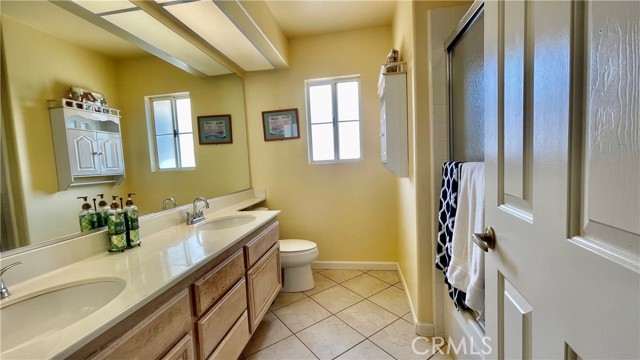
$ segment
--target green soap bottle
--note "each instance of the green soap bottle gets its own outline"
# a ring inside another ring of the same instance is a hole
[[[98,227],[102,227],[107,226],[108,222],[108,212],[110,209],[107,202],[104,199],[104,194],[97,194],[100,198],[96,212],[97,217]]]
[[[118,196],[113,196],[113,201],[110,210],[108,211],[107,232],[109,240],[109,251],[112,252],[124,251],[127,247],[126,236],[125,218],[124,213],[119,207],[119,205],[116,200]]]
[[[95,211],[93,210],[91,206],[87,201],[88,197],[87,196],[81,197],[77,197],[77,199],[83,199],[84,203],[81,210],[78,215],[79,219],[80,228],[81,232],[85,232],[94,229],[98,227],[97,218]]]
[[[138,211],[137,206],[133,203],[132,199],[132,195],[137,195],[134,193],[129,193],[124,209],[127,215],[127,222],[126,226],[127,236],[127,243],[129,247],[139,246],[141,243],[139,228]]]

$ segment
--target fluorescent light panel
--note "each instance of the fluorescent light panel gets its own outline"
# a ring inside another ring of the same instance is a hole
[[[183,3],[168,5],[164,7],[170,13],[239,66],[247,71],[267,70],[275,68],[270,63],[242,33],[211,0],[200,1]]]
[[[98,1],[85,0],[74,0],[74,2],[80,5],[95,14],[99,14],[104,13],[129,9],[136,9],[137,7],[129,1],[125,0]]]
[[[154,18],[143,11],[139,10],[135,11],[114,14],[104,16],[103,18],[144,41],[186,63],[205,74],[211,76],[232,73],[229,70],[198,48],[181,37],[158,21]]]

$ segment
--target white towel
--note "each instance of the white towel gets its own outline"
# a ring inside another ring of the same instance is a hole
[[[452,257],[447,273],[448,280],[455,287],[466,292],[466,303],[469,308],[481,312],[484,307],[484,252],[478,247],[473,244],[472,233],[484,231],[484,163],[463,163],[461,169],[458,196],[457,212],[453,232],[451,248]]]

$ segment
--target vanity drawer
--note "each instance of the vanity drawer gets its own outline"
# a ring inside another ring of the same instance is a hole
[[[272,246],[278,242],[279,238],[279,223],[275,221],[275,223],[256,236],[255,238],[251,240],[244,246],[246,263],[247,268],[249,268],[255,264]]]
[[[254,266],[249,269],[247,273],[248,301],[249,314],[250,332],[253,333],[267,312],[282,286],[280,261],[279,246],[277,242]]]
[[[195,307],[195,315],[199,316],[207,310],[212,305],[222,297],[230,288],[234,286],[239,279],[244,278],[245,270],[244,262],[242,254],[242,250],[239,250],[227,260],[209,272],[193,284],[193,291]]]
[[[215,351],[207,360],[219,360],[238,359],[244,348],[250,338],[248,323],[248,315],[246,310],[241,317],[223,340]]]
[[[173,344],[179,339],[192,330],[192,321],[189,294],[186,289],[161,306],[156,312],[144,319],[135,327],[110,344],[107,348],[95,355],[92,359],[155,359],[167,350],[167,345]]]
[[[166,354],[160,360],[195,360],[195,347],[193,338],[192,333],[188,333]]]
[[[226,295],[210,310],[197,322],[198,344],[199,358],[204,359],[214,350],[240,317],[247,310],[247,304],[246,299],[247,295],[244,277],[235,285],[231,291]]]

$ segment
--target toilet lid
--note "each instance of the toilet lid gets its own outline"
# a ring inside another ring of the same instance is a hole
[[[295,239],[288,239],[279,241],[280,245],[280,250],[283,252],[293,252],[306,251],[311,250],[317,247],[316,243],[307,240]]]

